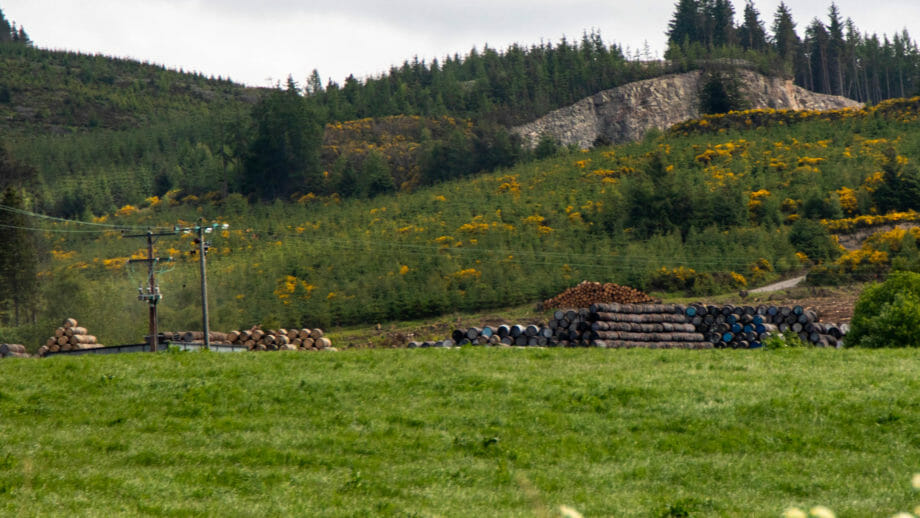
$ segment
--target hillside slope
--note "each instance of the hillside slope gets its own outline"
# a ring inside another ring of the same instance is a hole
[[[620,143],[638,140],[651,129],[663,130],[677,123],[701,116],[698,97],[703,74],[700,70],[640,81],[597,93],[570,106],[556,110],[532,122],[513,128],[530,146],[535,146],[542,135],[550,135],[564,145],[575,145],[583,149],[591,148],[597,142]],[[862,106],[862,104],[847,98],[814,93],[797,86],[790,80],[764,76],[755,72],[741,69],[737,71],[744,95],[751,108],[805,110],[827,110]]]

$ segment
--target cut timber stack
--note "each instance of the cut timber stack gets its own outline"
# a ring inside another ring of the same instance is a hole
[[[94,335],[90,335],[85,327],[80,327],[75,319],[69,318],[63,322],[62,326],[57,328],[54,333],[38,351],[39,355],[43,356],[49,352],[69,351],[104,347],[104,345],[98,343],[97,339]]]
[[[26,358],[30,357],[26,350],[25,346],[18,344],[0,344],[0,358],[14,357],[19,358]]]
[[[842,339],[846,331],[846,327],[820,322],[816,312],[799,306],[788,307],[766,306],[709,306],[701,304],[692,304],[686,308],[685,312],[699,331],[705,333],[711,342],[718,347],[747,347],[746,341],[752,347],[758,347],[762,336],[778,333],[786,335],[792,333],[798,335],[803,342],[823,347],[837,347],[842,345]]]
[[[305,328],[277,329],[263,330],[258,325],[249,330],[243,331],[234,331],[228,334],[229,342],[236,345],[245,345],[248,349],[257,351],[280,350],[326,350],[332,347],[331,341],[324,334],[324,330],[317,328],[311,329]]]
[[[331,341],[324,335],[323,330],[318,328],[314,329],[301,328],[295,329],[277,329],[263,330],[259,325],[244,331],[232,331],[228,333],[211,332],[209,336],[211,345],[242,345],[253,351],[298,350],[326,350],[332,347]],[[204,333],[197,331],[165,333],[159,335],[161,341],[183,343],[204,344]]]
[[[712,344],[687,321],[684,306],[673,304],[594,304],[589,308],[587,319],[590,323],[587,330],[581,333],[580,342],[587,341],[589,346],[609,348],[696,349],[712,348]]]
[[[559,346],[567,347],[584,346],[611,348],[655,348],[705,349],[714,348],[755,349],[763,346],[763,339],[777,333],[797,333],[803,342],[825,347],[840,347],[847,328],[819,322],[816,313],[798,306],[794,307],[711,305],[639,304],[600,303],[586,308],[555,311],[547,326],[507,326],[460,329],[455,330],[450,338],[441,342],[409,343],[410,347],[447,347],[467,344],[478,345]]]
[[[454,330],[450,339],[440,342],[436,342],[433,346],[472,345],[505,345],[528,346],[541,346],[556,345],[552,341],[552,330],[545,325],[523,324],[516,324],[512,325],[501,325],[494,329],[488,326]],[[413,342],[408,345],[413,348]],[[426,346],[422,343],[421,347]]]
[[[588,308],[591,304],[606,303],[637,304],[654,302],[652,297],[636,289],[611,283],[604,284],[597,282],[583,281],[576,286],[568,289],[552,298],[543,301],[544,309],[557,308]]]
[[[204,333],[200,331],[181,331],[179,332],[166,332],[158,334],[158,341],[161,343],[171,342],[189,344],[204,344]],[[209,343],[216,345],[230,345],[227,333],[214,332],[209,332]]]

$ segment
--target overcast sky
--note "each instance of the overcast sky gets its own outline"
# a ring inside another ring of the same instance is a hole
[[[312,69],[318,69],[325,83],[330,78],[340,83],[349,73],[359,77],[378,74],[416,55],[427,61],[456,53],[463,54],[486,43],[499,50],[515,42],[527,45],[562,38],[578,39],[585,30],[598,29],[606,42],[641,50],[647,41],[654,56],[663,53],[666,27],[677,0],[481,0],[457,1],[409,0],[394,2],[370,0],[123,0],[0,0],[0,6],[7,19],[23,25],[37,46],[131,58],[235,80],[252,86],[266,86],[292,75],[301,85]],[[844,18],[851,17],[862,31],[891,35],[905,28],[916,38],[920,35],[920,3],[916,0],[836,0]],[[814,17],[825,19],[831,0],[786,0],[801,32]],[[779,1],[763,0],[754,2],[768,29]],[[739,20],[744,0],[733,0]]]

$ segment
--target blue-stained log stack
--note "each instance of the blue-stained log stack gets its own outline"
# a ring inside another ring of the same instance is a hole
[[[814,312],[800,307],[711,305],[699,304],[592,304],[589,308],[557,310],[547,325],[503,325],[496,328],[486,327],[454,330],[450,339],[438,342],[412,342],[409,347],[450,347],[456,345],[497,345],[626,348],[657,348],[706,349],[713,348],[752,349],[763,347],[763,340],[772,334],[796,334],[803,342],[825,347],[840,347],[847,327],[821,323]]]

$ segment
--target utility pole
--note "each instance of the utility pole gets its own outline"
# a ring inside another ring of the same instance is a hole
[[[191,252],[199,254],[199,260],[201,284],[202,312],[202,322],[204,338],[204,344],[206,349],[210,349],[210,339],[207,288],[206,269],[206,254],[210,247],[211,243],[205,240],[205,234],[209,234],[219,228],[225,230],[229,228],[228,223],[221,224],[215,223],[211,225],[205,225],[202,217],[195,227],[181,229],[176,226],[176,231],[181,231],[188,233],[195,229],[197,236],[195,240],[198,250]]]
[[[143,259],[131,259],[128,263],[146,263],[148,272],[148,285],[146,288],[142,286],[138,288],[138,299],[149,303],[149,343],[151,348],[151,352],[157,352],[158,344],[157,303],[162,297],[155,276],[155,268],[157,263],[171,260],[171,258],[157,258],[153,256],[154,248],[153,250],[154,237],[170,235],[174,235],[174,233],[153,233],[149,231],[144,234],[128,235],[122,237],[135,238],[145,237],[147,241],[147,258]]]
[[[198,251],[200,267],[202,307],[202,313],[204,340],[205,348],[210,350],[209,322],[207,292],[206,269],[206,251],[209,246],[204,239],[205,230],[202,219],[197,227],[198,235],[197,239],[199,247]],[[207,230],[208,234],[212,229],[208,226]]]

